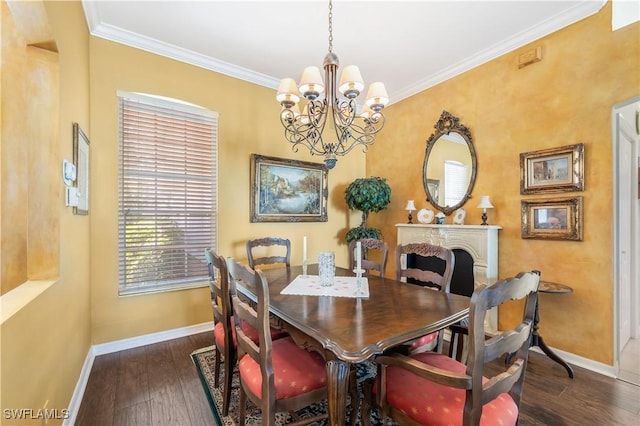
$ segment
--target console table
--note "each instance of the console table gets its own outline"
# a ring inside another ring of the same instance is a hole
[[[418,243],[428,243],[441,246],[450,249],[461,249],[467,252],[472,258],[474,262],[473,268],[474,288],[483,285],[491,285],[497,281],[498,277],[498,231],[503,227],[495,225],[449,225],[427,224],[397,224],[397,244]],[[493,333],[497,331],[498,327],[497,310],[494,308],[488,312],[485,327],[488,333]]]

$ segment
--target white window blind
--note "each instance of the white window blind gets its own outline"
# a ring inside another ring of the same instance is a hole
[[[203,250],[208,247],[216,249],[217,185],[217,113],[178,101],[134,93],[118,92],[119,106],[119,265],[120,295],[154,292],[208,285],[208,272]]]
[[[468,168],[465,164],[456,161],[446,160],[445,165],[444,187],[445,191],[445,206],[453,207],[461,201],[467,190],[469,181],[468,176]]]

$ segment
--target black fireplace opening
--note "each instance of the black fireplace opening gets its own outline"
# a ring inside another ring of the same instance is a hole
[[[465,249],[452,249],[455,257],[455,263],[450,288],[450,292],[455,294],[464,295],[470,297],[474,290],[474,281],[473,270],[474,262],[472,257]],[[425,270],[432,270],[440,274],[444,272],[445,266],[445,262],[441,259],[432,256],[426,257],[414,254],[409,254],[406,259],[408,268],[413,268]],[[439,288],[433,283],[428,283],[410,278],[406,282],[418,285]]]

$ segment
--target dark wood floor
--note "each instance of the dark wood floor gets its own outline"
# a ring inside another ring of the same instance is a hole
[[[95,359],[82,403],[75,424],[88,426],[111,425],[123,426],[134,425],[213,425],[214,420],[190,356],[191,351],[213,344],[211,333],[203,333],[174,340],[100,356]],[[520,417],[521,425],[608,425],[640,426],[640,387],[600,375],[575,366],[575,379],[570,379],[563,368],[539,353],[531,352],[528,366]]]

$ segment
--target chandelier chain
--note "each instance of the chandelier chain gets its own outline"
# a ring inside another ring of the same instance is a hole
[[[332,4],[331,0],[329,2],[329,12],[328,16],[329,26],[329,35],[328,39],[329,43],[329,48],[328,50],[331,54],[333,46],[332,21],[332,16],[333,18],[332,11]]]

